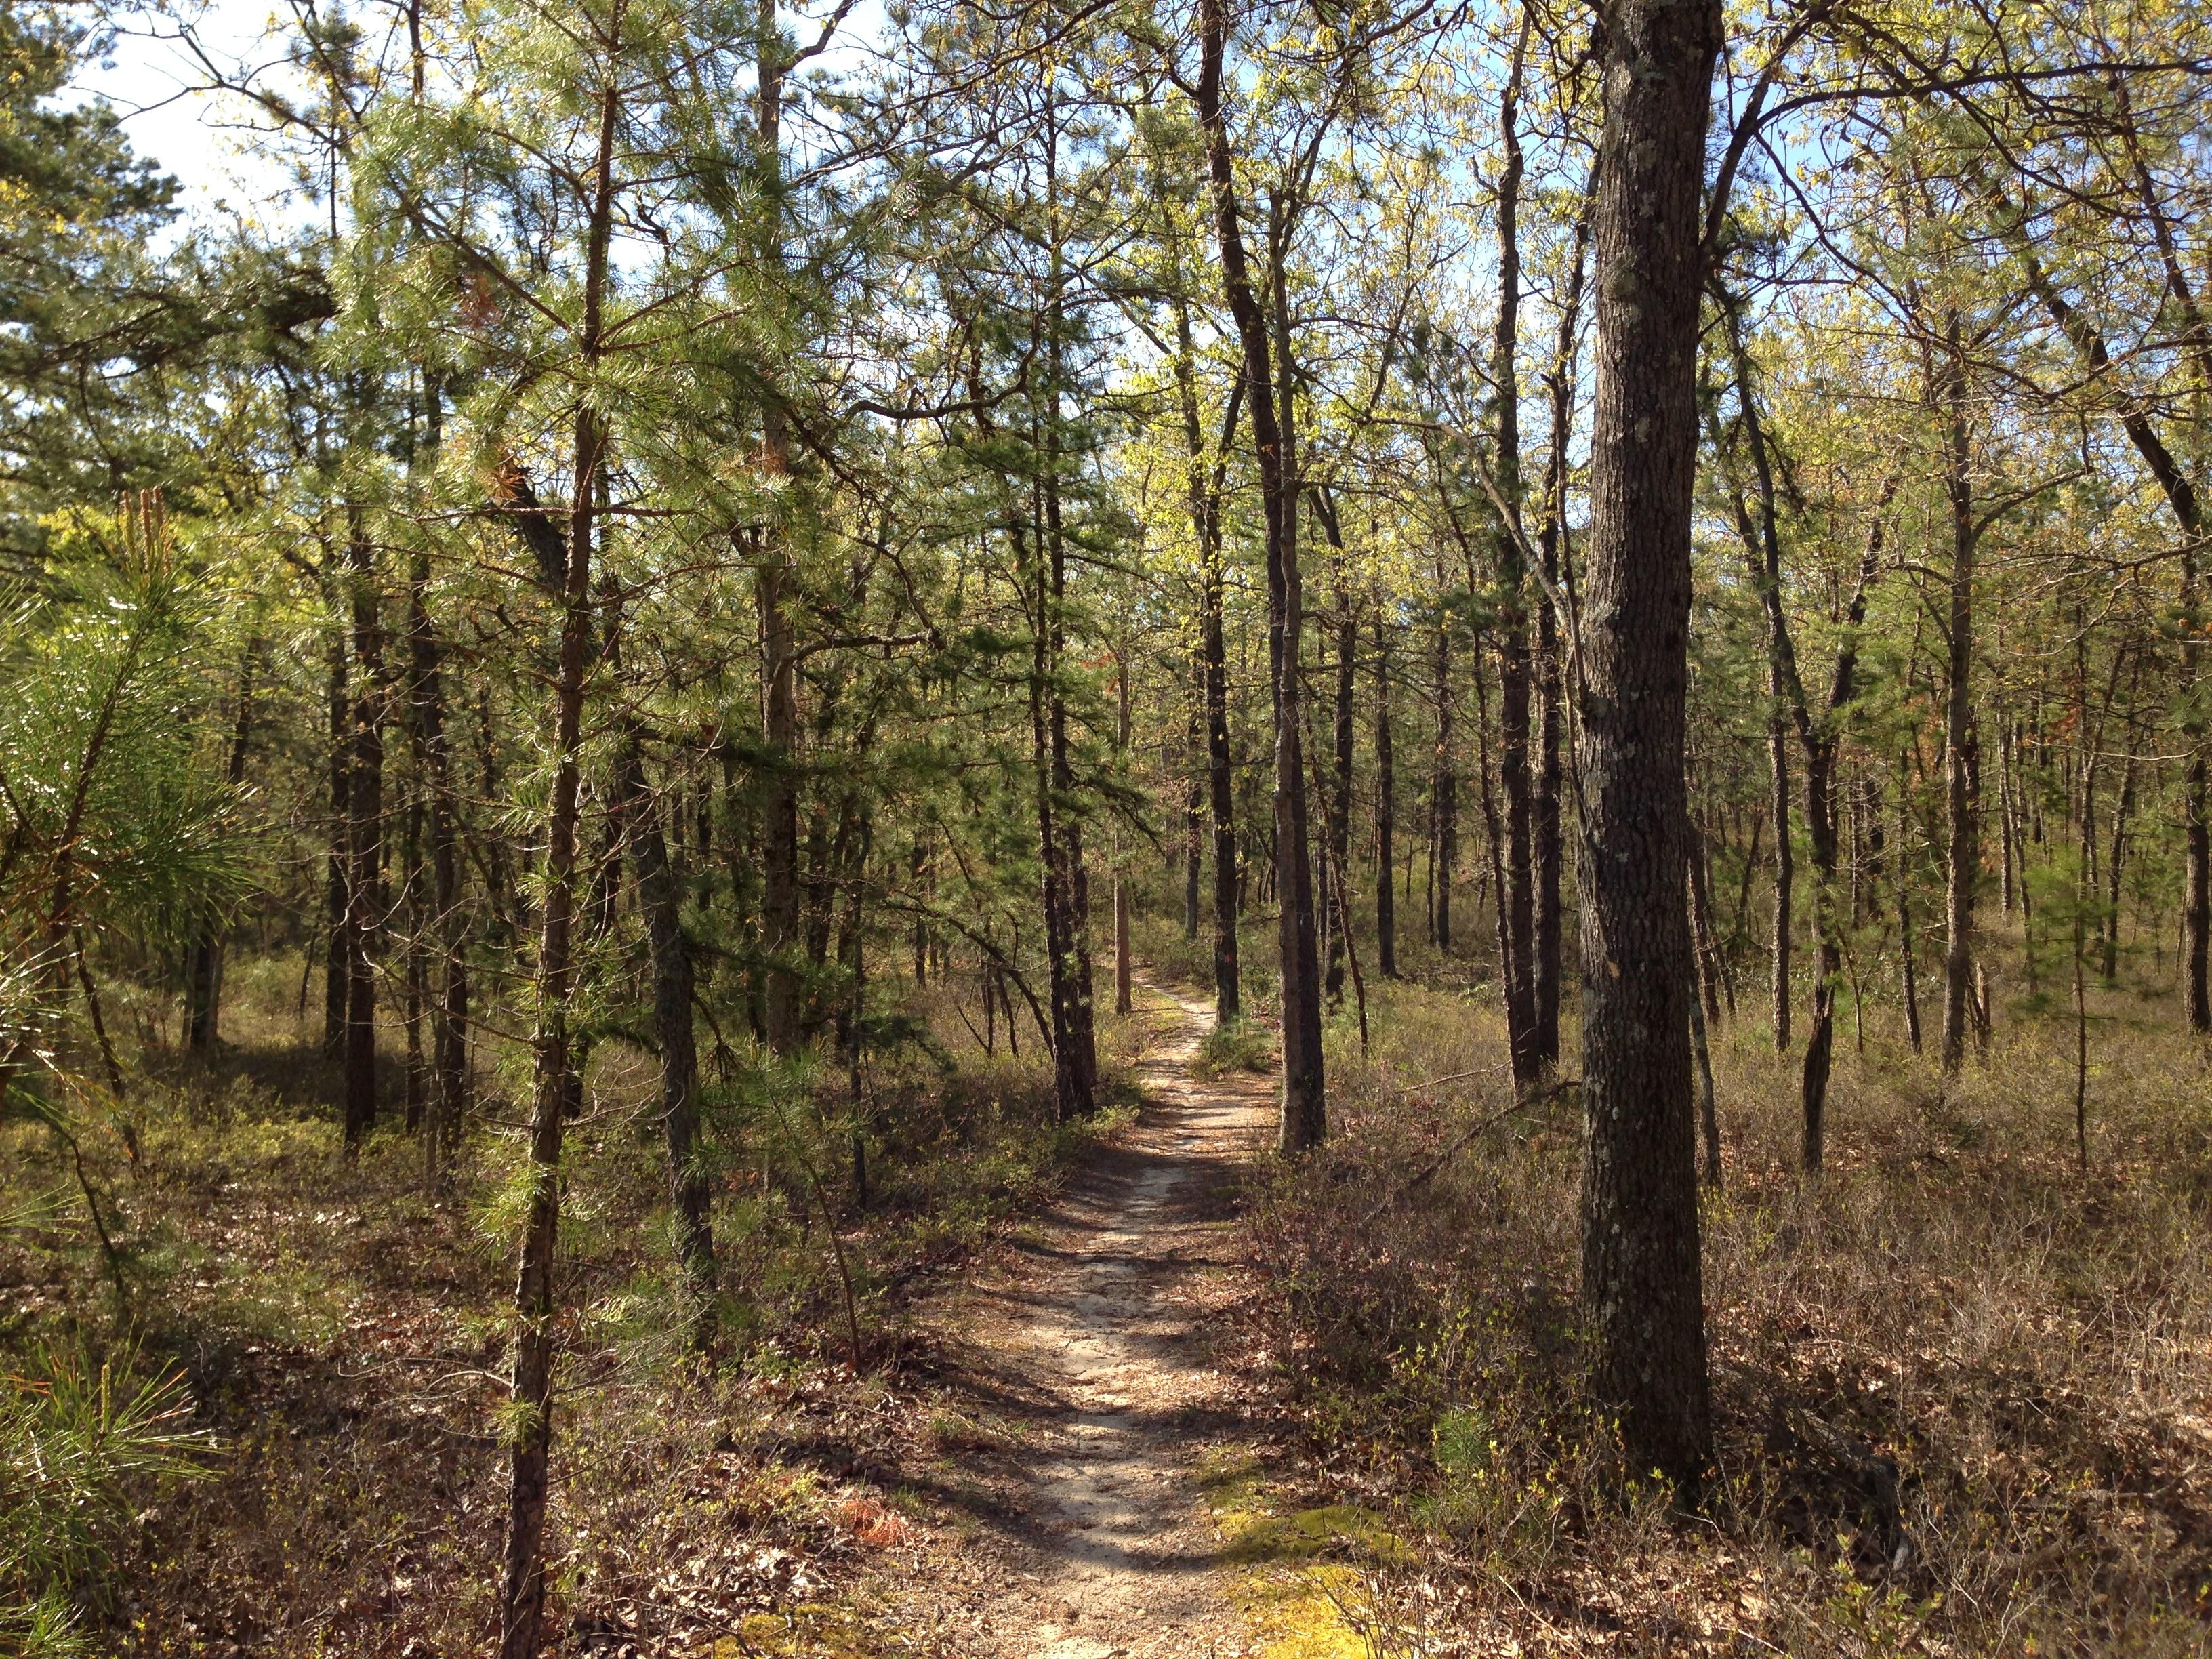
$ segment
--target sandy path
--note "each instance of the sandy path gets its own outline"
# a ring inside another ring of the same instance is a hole
[[[1139,1005],[1162,1029],[1137,1074],[1147,1103],[1136,1125],[1046,1217],[1038,1238],[1013,1252],[1003,1268],[944,1302],[927,1319],[955,1361],[951,1396],[994,1431],[959,1461],[988,1493],[989,1528],[975,1529],[954,1565],[964,1579],[929,1597],[954,1651],[999,1659],[1187,1659],[1244,1653],[1247,1638],[1218,1572],[1218,1542],[1195,1481],[1208,1456],[1242,1439],[1242,1412],[1210,1352],[1215,1314],[1232,1292],[1231,1179],[1270,1129],[1272,1085],[1256,1076],[1196,1082],[1188,1064],[1212,1018],[1208,1005],[1144,985]]]

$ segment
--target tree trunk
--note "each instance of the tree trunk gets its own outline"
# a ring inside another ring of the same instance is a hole
[[[1978,532],[1973,510],[1966,371],[1954,319],[1949,331],[1950,360],[1944,371],[1939,397],[1945,419],[1946,491],[1950,509],[1952,564],[1948,585],[1948,668],[1945,714],[1948,848],[1944,1021],[1942,1056],[1944,1071],[1955,1072],[1963,1061],[1972,1013],[1974,911],[1979,871],[1978,809],[1971,678],[1973,642],[1973,581]]]
[[[1431,940],[1440,953],[1449,954],[1451,945],[1451,898],[1458,848],[1456,781],[1454,751],[1450,617],[1438,615],[1435,658],[1436,741],[1431,783],[1432,864],[1430,904]]]
[[[1535,1087],[1542,1071],[1535,1011],[1534,859],[1532,840],[1533,782],[1530,759],[1532,672],[1525,563],[1521,531],[1522,464],[1518,418],[1517,335],[1521,274],[1517,216],[1524,162],[1516,126],[1521,85],[1533,16],[1525,4],[1499,106],[1501,165],[1496,194],[1499,296],[1491,360],[1496,422],[1494,448],[1495,485],[1503,503],[1493,549],[1499,587],[1500,728],[1499,770],[1504,798],[1504,842],[1499,907],[1502,976],[1511,1073],[1517,1092]]]
[[[1374,617],[1376,699],[1375,734],[1376,767],[1376,910],[1377,955],[1380,971],[1387,978],[1396,978],[1395,898],[1393,866],[1395,819],[1395,783],[1388,628],[1378,597]]]
[[[711,1189],[698,1161],[697,1050],[692,1010],[694,975],[690,944],[682,922],[682,884],[647,784],[640,736],[633,730],[627,737],[618,767],[618,811],[634,849],[641,914],[645,926],[653,985],[653,1027],[660,1064],[661,1119],[675,1248],[684,1278],[688,1318],[688,1345],[696,1353],[713,1344],[717,1272],[711,1224]]]
[[[1910,804],[1910,775],[1905,759],[1899,760],[1900,795],[1897,862],[1897,904],[1900,938],[1901,988],[1908,1043],[1916,1055],[1923,1050],[1923,1032],[1919,1005],[1911,889],[1911,816]]]
[[[1537,609],[1537,677],[1540,696],[1539,751],[1532,813],[1533,850],[1535,866],[1534,1000],[1536,1051],[1544,1067],[1556,1067],[1559,1061],[1564,924],[1562,799],[1565,780],[1562,760],[1567,708],[1562,630],[1572,619],[1559,616],[1549,599],[1569,592],[1570,578],[1564,559],[1563,534],[1573,418],[1577,341],[1595,197],[1595,178],[1575,224],[1571,264],[1548,386],[1551,419],[1543,520],[1537,546],[1547,588],[1547,602]]]
[[[1276,413],[1268,327],[1251,282],[1240,225],[1230,139],[1222,104],[1222,69],[1228,30],[1224,0],[1200,0],[1199,14],[1201,53],[1195,100],[1206,147],[1224,291],[1242,343],[1266,522],[1270,675],[1274,730],[1274,823],[1278,876],[1284,1070],[1281,1146],[1289,1154],[1320,1143],[1326,1127],[1321,1029],[1320,987],[1302,748],[1297,663],[1303,609],[1296,541],[1295,463]]]
[[[330,814],[330,839],[325,881],[325,994],[322,1050],[327,1060],[341,1060],[345,1052],[350,951],[347,933],[352,908],[349,898],[350,798],[349,763],[352,743],[352,702],[346,625],[342,612],[334,615],[327,653],[327,692],[330,745],[327,784]]]
[[[1698,988],[1703,1006],[1702,1020],[1706,1026],[1718,1023],[1721,1016],[1720,973],[1711,922],[1711,898],[1703,837],[1693,817],[1687,830],[1689,890],[1692,945],[1697,967]]]
[[[1350,830],[1355,757],[1354,699],[1358,630],[1351,590],[1348,553],[1345,546],[1335,500],[1325,488],[1314,491],[1314,502],[1331,555],[1334,671],[1331,775],[1321,794],[1324,808],[1326,846],[1324,871],[1329,897],[1322,913],[1328,943],[1323,990],[1327,1002],[1334,1008],[1342,1002],[1350,914]]]
[[[1193,707],[1183,752],[1183,769],[1187,774],[1186,830],[1183,895],[1184,935],[1187,941],[1196,942],[1201,927],[1204,826],[1206,806],[1206,777],[1199,758],[1203,753],[1204,696],[1202,683]]]
[[[1717,1],[1615,0],[1605,10],[1603,123],[1596,215],[1597,342],[1582,716],[1586,805],[1580,873],[1586,1139],[1583,1202],[1584,1312],[1595,1340],[1594,1387],[1619,1418],[1630,1468],[1658,1469],[1686,1492],[1699,1482],[1712,1449],[1699,1253],[1684,884],[1686,637],[1691,585],[1690,530],[1697,445],[1694,394],[1700,294],[1699,209],[1710,83],[1723,26]]]
[[[1237,1018],[1241,1005],[1238,927],[1240,889],[1232,763],[1228,728],[1223,556],[1219,510],[1223,471],[1243,394],[1244,377],[1241,370],[1231,388],[1209,488],[1195,382],[1194,350],[1188,303],[1178,287],[1176,301],[1177,348],[1176,368],[1189,472],[1190,514],[1200,558],[1200,649],[1206,749],[1206,774],[1213,841],[1214,954],[1217,1026]]]
[[[595,397],[586,397],[575,415],[571,477],[574,480],[554,702],[554,750],[538,974],[534,1092],[528,1145],[531,1182],[520,1248],[514,1300],[516,1336],[510,1419],[510,1492],[501,1589],[499,1659],[537,1659],[545,1590],[543,1542],[549,1482],[562,1149],[571,1074],[571,1015],[576,982],[573,945],[584,703],[592,630],[591,580],[597,480],[604,457],[605,428]],[[615,64],[608,64],[599,95],[596,163],[588,225],[580,349],[586,382],[596,373],[603,346],[604,305],[614,202],[612,172],[619,104]]]
[[[1794,847],[1791,835],[1788,749],[1785,721],[1778,704],[1769,715],[1770,812],[1778,826],[1774,847],[1773,902],[1770,941],[1770,989],[1773,1042],[1777,1052],[1787,1052],[1792,1037],[1792,901],[1794,884]]]
[[[386,714],[382,624],[374,550],[358,507],[349,507],[349,577],[356,672],[349,773],[347,915],[345,932],[347,998],[344,1054],[344,1141],[349,1149],[357,1148],[374,1126],[378,1107],[378,1072],[375,1043],[375,955],[383,924],[381,894],[384,734]]]
[[[1115,831],[1113,903],[1115,1010],[1118,1014],[1129,1014],[1133,1008],[1133,966],[1131,955],[1130,916],[1127,873],[1118,827]],[[1131,736],[1131,711],[1127,657],[1117,657],[1116,757],[1126,766]]]
[[[213,1049],[218,1032],[223,947],[217,919],[209,915],[198,921],[188,951],[186,978],[186,1043],[191,1052],[204,1054]],[[252,722],[253,672],[260,641],[249,641],[241,659],[226,777],[234,794],[243,787]]]

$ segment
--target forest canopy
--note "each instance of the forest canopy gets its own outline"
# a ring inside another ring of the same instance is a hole
[[[1048,0],[480,0],[286,7],[242,50],[220,11],[0,3],[0,1650],[1,1654],[878,1652],[1052,1653],[1070,1547],[1023,1531],[1057,1416],[995,1427],[1024,1340],[957,1299],[988,1283],[1079,1302],[1032,1247],[1088,1204],[1180,1274],[1207,1316],[1144,1352],[1236,1385],[1119,1451],[1181,1496],[1127,1523],[1146,1541],[1188,1510],[1230,1541],[1189,1626],[1109,1585],[1088,1617],[1136,1653],[1355,1635],[1378,1653],[1652,1651],[2197,1653],[2210,1619],[2212,808],[2207,805],[2203,494],[2212,456],[2212,17],[2193,2]],[[211,205],[87,85],[157,42],[270,199]],[[1002,1587],[964,1603],[956,1538],[982,1526]],[[1077,1412],[1091,1373],[1019,1372]]]

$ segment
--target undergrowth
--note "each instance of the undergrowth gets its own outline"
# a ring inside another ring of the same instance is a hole
[[[1349,1602],[1374,1654],[1606,1651],[2196,1655],[2212,1644],[2212,1436],[2202,1413],[2212,1384],[2212,1128],[2201,1054],[2138,1002],[2112,995],[2093,1089],[2089,1171],[2074,1168],[2071,1032],[2016,1020],[2001,1027],[1989,1058],[1952,1082],[1891,1041],[1881,1010],[1868,1010],[1863,1054],[1841,1033],[1826,1174],[1809,1187],[1797,1176],[1796,1065],[1748,1021],[1716,1034],[1727,1188],[1705,1205],[1705,1263],[1720,1461],[1698,1516],[1685,1522],[1622,1467],[1606,1421],[1589,1405],[1577,1318],[1579,1126],[1570,1092],[1511,1112],[1500,1025],[1486,999],[1401,985],[1380,989],[1369,1056],[1341,1020],[1329,1027],[1334,1141],[1317,1156],[1261,1175],[1249,1223],[1267,1364],[1291,1392],[1327,1481],[1419,1543],[1419,1563],[1369,1562]],[[1453,1151],[1469,1128],[1503,1112],[1496,1127]]]
[[[234,965],[223,1048],[206,1064],[167,1048],[176,1013],[159,992],[109,988],[133,1083],[130,1131],[82,1134],[85,1173],[116,1237],[123,1289],[114,1291],[61,1144],[37,1121],[0,1122],[0,1370],[17,1374],[0,1403],[0,1654],[227,1655],[243,1650],[406,1656],[483,1650],[505,1506],[504,1401],[517,1169],[513,1057],[489,1042],[479,1058],[480,1112],[447,1191],[424,1190],[419,1148],[392,1120],[349,1161],[341,1152],[335,1080],[298,1009],[296,960]],[[1146,1037],[1141,1020],[1101,1019],[1106,1111],[1091,1124],[1054,1121],[1048,1054],[1032,1030],[970,1042],[951,1002],[977,989],[958,981],[914,991],[855,1066],[790,1073],[708,1056],[702,1069],[720,1283],[720,1348],[704,1371],[689,1361],[666,1227],[665,1179],[650,1058],[611,1038],[596,1046],[564,1166],[560,1377],[555,1429],[555,1607],[562,1653],[678,1650],[741,1630],[757,1652],[874,1653],[880,1644],[837,1608],[840,1586],[901,1537],[865,1496],[870,1450],[904,1430],[876,1406],[905,1359],[908,1304],[1001,1235],[1129,1110],[1128,1064]],[[864,1343],[852,1353],[842,1303],[848,1274]],[[91,1449],[60,1475],[64,1443]]]

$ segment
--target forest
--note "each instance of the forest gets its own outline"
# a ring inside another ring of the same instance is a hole
[[[2212,8],[2173,0],[286,0],[241,36],[234,4],[0,0],[0,1657],[1414,1659],[1415,1655],[2197,1656],[2212,1650]],[[159,154],[101,75],[158,47],[197,136]],[[220,151],[261,184],[191,188]]]

